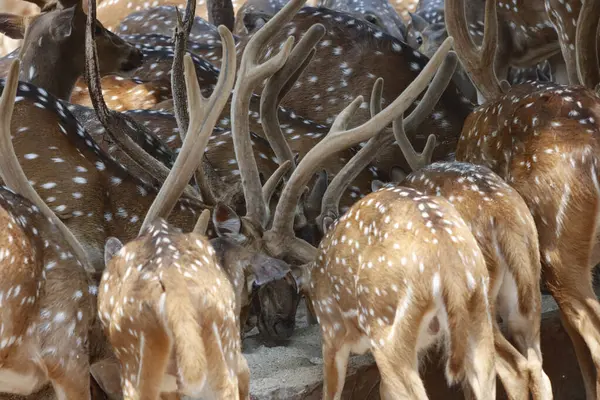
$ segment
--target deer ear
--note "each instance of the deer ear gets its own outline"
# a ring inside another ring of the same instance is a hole
[[[295,281],[298,289],[298,292],[303,294],[308,293],[308,288],[310,277],[310,269],[311,263],[307,263],[299,266],[295,266],[291,268],[291,274]]]
[[[232,208],[222,203],[217,203],[212,214],[213,223],[215,227],[217,235],[220,237],[229,236],[236,236],[240,234],[242,224],[241,219]]]
[[[379,180],[375,179],[371,181],[371,191],[374,192],[378,191],[379,190],[386,185],[385,184],[385,183]]]
[[[103,360],[95,363],[90,366],[91,375],[103,391],[107,394],[109,399],[116,399],[120,398],[121,394],[120,367],[116,359],[112,359]]]
[[[5,13],[0,13],[0,32],[13,39],[22,39],[25,33],[27,20],[26,17],[13,14]]]
[[[104,250],[104,255],[105,265],[107,265],[114,256],[114,255],[120,251],[123,246],[122,242],[118,239],[114,237],[109,237],[105,245]]]
[[[258,252],[251,260],[249,267],[250,267],[251,277],[254,285],[260,286],[275,280],[282,279],[290,270],[290,265],[283,261],[266,255],[262,253]]]
[[[411,13],[409,12],[410,19],[409,20],[409,25],[411,29],[421,32],[430,24],[424,19],[417,14]]]

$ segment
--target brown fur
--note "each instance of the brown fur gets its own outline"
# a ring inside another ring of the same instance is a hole
[[[426,196],[412,189],[399,187],[382,189],[362,199],[334,224],[321,243],[316,261],[312,269],[308,292],[322,330],[325,381],[324,399],[340,399],[349,353],[371,349],[382,376],[381,387],[382,398],[390,399],[400,397],[426,399],[427,395],[418,374],[418,353],[443,339],[446,343],[446,377],[450,384],[461,381],[477,399],[495,399],[495,379],[493,338],[490,309],[487,303],[489,279],[482,253],[469,229],[449,202],[442,198]]]
[[[600,307],[591,285],[591,268],[600,261],[592,258],[592,251],[597,244],[597,231],[600,196],[598,185],[598,172],[600,101],[593,91],[579,87],[570,87],[548,84],[514,86],[510,93],[477,109],[466,121],[456,155],[457,159],[485,165],[500,175],[521,195],[531,211],[538,229],[544,280],[559,306],[565,326],[573,342],[583,374],[588,399],[596,398],[596,369],[600,367],[595,344],[600,340]]]
[[[541,297],[539,284],[541,269],[537,228],[526,204],[516,191],[486,167],[455,162],[451,163],[434,163],[411,174],[400,184],[430,195],[441,195],[451,202],[470,228],[484,256],[490,277],[489,301],[494,315],[499,314],[508,326],[508,334],[516,342],[518,350],[505,339],[496,322],[494,328],[497,357],[497,371],[511,399],[527,398],[530,390],[534,399],[552,399],[551,383],[542,369],[542,356],[540,348]],[[512,281],[515,287],[513,292]]]
[[[219,398],[248,398],[248,371],[246,362],[241,353],[241,343],[239,333],[239,317],[236,313],[238,301],[232,284],[243,285],[245,281],[226,274],[218,264],[213,248],[202,235],[178,233],[163,220],[159,220],[138,238],[128,244],[108,263],[99,291],[99,313],[110,341],[121,364],[121,379],[125,399],[158,399],[165,374],[176,377],[176,390],[166,390],[197,397],[205,390],[209,390]]]
[[[0,285],[1,302],[0,369],[0,391],[24,395],[37,391],[50,381],[60,400],[90,399],[88,336],[95,317],[94,297],[89,292],[94,288],[83,267],[72,254],[72,250],[55,226],[46,219],[30,202],[2,187],[0,193],[0,220],[4,229],[0,238],[2,281]]]
[[[31,83],[64,100],[68,100],[70,96],[76,81],[84,72],[84,45],[86,16],[80,2],[72,7],[65,9],[56,9],[31,17],[14,17],[18,18],[29,18],[27,25],[21,25],[28,30],[20,35],[26,35],[21,46],[20,57],[22,62],[20,80]],[[142,57],[141,52],[97,23],[97,43],[101,72],[107,73],[131,69],[138,66],[141,62]]]

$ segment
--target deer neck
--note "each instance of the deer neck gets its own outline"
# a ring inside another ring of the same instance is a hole
[[[49,57],[37,57],[30,51],[26,51],[22,58],[21,70],[19,80],[24,82],[28,82],[48,92],[57,98],[62,100],[69,101],[74,87],[77,80],[84,72],[83,66],[79,68],[78,63],[72,63],[71,60],[66,60],[62,58],[60,53],[57,52]]]

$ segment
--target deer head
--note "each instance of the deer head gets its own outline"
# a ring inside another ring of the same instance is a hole
[[[12,15],[5,15],[4,20],[7,26],[6,35],[17,38],[24,38],[20,52],[20,56],[22,60],[21,80],[35,84],[61,99],[68,101],[76,81],[84,73],[86,16],[80,1],[68,8],[55,9],[32,17],[24,17]],[[132,70],[141,64],[142,58],[141,52],[98,24],[96,28],[97,32],[101,73]]]

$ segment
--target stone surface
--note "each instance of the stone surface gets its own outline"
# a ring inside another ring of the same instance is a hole
[[[245,353],[251,369],[251,392],[253,399],[262,400],[286,399],[293,400],[321,400],[322,390],[322,363],[319,332],[317,326],[303,326],[299,328],[294,337],[286,346],[269,347],[253,336],[245,340]],[[542,322],[542,349],[544,360],[544,368],[552,383],[555,400],[577,400],[585,398],[581,377],[569,337],[562,327],[556,306],[552,300],[545,298]],[[342,398],[346,400],[362,400],[379,399],[379,375],[371,355],[351,357]],[[433,354],[429,358],[431,362],[424,367],[423,376],[430,399],[444,399],[451,400],[464,398],[459,388],[448,388],[437,356]],[[501,392],[497,399],[506,399]],[[497,386],[502,391],[500,381]]]

